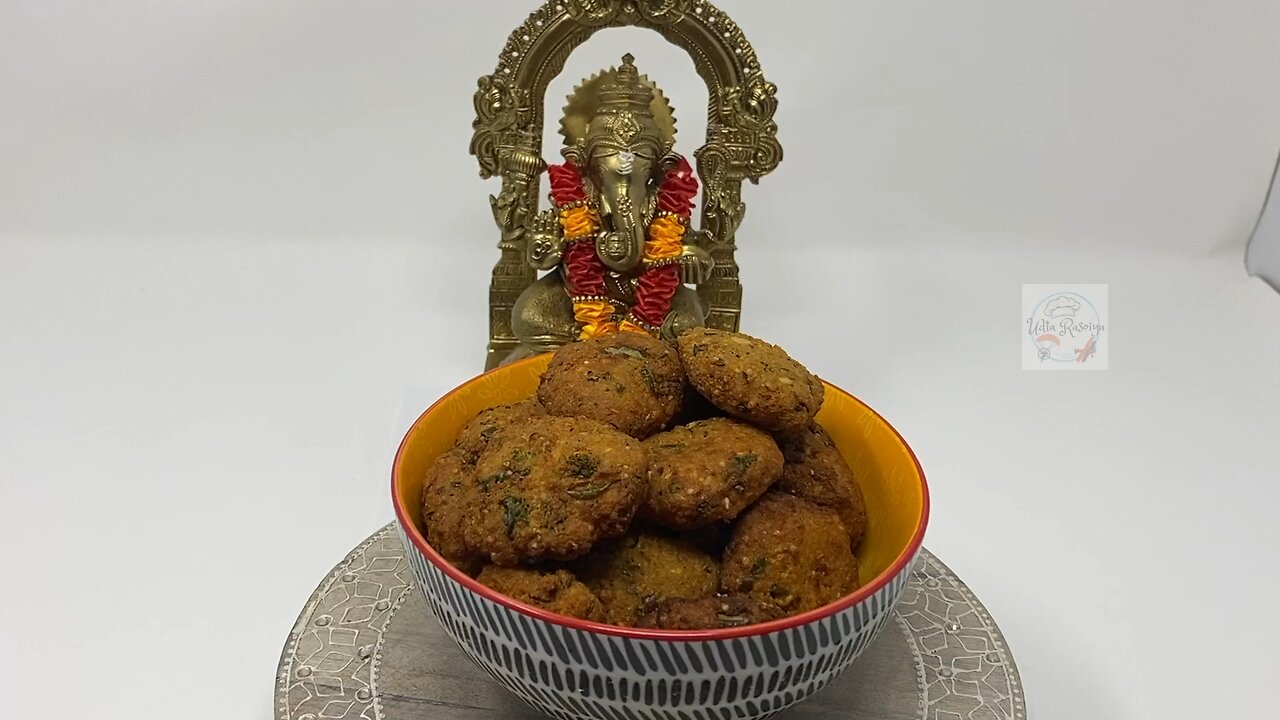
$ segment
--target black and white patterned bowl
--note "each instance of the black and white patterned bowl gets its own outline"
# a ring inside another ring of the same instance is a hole
[[[461,427],[485,408],[530,397],[550,356],[540,356],[499,368],[467,382],[438,401],[415,422],[400,447],[392,471],[392,493],[399,529],[417,584],[445,630],[478,666],[515,694],[547,715],[568,720],[682,720],[762,718],[795,704],[824,687],[854,662],[889,618],[919,553],[929,513],[928,489],[918,462],[904,441],[884,419],[848,393],[829,385],[820,419],[859,476],[868,507],[868,532],[858,552],[864,583],[856,592],[814,611],[764,624],[719,630],[676,631],[623,628],[558,615],[493,592],[445,561],[425,540],[419,529],[421,486],[430,463],[451,445]]]

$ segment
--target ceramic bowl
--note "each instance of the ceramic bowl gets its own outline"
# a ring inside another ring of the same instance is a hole
[[[868,510],[868,529],[857,553],[864,584],[857,591],[821,608],[773,622],[730,629],[679,631],[624,628],[559,615],[495,593],[445,561],[427,542],[419,529],[421,484],[432,461],[451,446],[459,430],[483,409],[532,396],[550,356],[545,354],[505,366],[472,379],[441,398],[412,425],[397,453],[392,473],[392,494],[398,525],[417,584],[445,630],[480,668],[517,696],[550,716],[574,720],[760,718],[795,704],[827,685],[859,657],[891,616],[920,548],[930,510],[926,483],[918,463],[904,440],[880,415],[848,393],[828,384],[824,405],[818,417],[860,479]]]

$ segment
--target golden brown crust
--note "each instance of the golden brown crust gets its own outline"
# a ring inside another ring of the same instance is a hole
[[[706,398],[729,414],[771,431],[795,430],[805,427],[822,406],[824,387],[819,379],[779,347],[748,335],[706,328],[696,328],[678,337],[678,348],[689,382]]]
[[[721,585],[726,592],[745,592],[790,614],[808,611],[834,601],[856,589],[858,585],[857,563],[849,544],[848,533],[835,512],[788,494],[773,492],[765,496],[740,518],[733,537],[725,553]]]
[[[466,544],[464,531],[475,499],[474,466],[467,461],[467,454],[458,447],[438,457],[430,468],[424,483],[422,499],[422,526],[428,543],[448,561],[464,570],[470,568],[472,555]]]
[[[455,445],[468,454],[469,461],[474,462],[496,434],[504,428],[527,419],[545,415],[546,411],[534,396],[520,402],[486,409],[462,429]]]
[[[709,629],[739,627],[766,622],[784,617],[784,613],[775,606],[742,593],[735,593],[692,599],[676,598],[660,602],[650,611],[641,616],[636,623],[636,627],[679,630],[690,629]]]
[[[867,512],[856,478],[827,433],[813,419],[823,400],[823,383],[774,345],[737,333],[695,328],[671,345],[641,334],[619,333],[564,346],[551,361],[533,398],[484,411],[461,430],[454,448],[440,456],[429,470],[422,493],[423,532],[436,551],[471,575],[501,594],[563,615],[626,626],[683,629],[741,627],[811,610],[845,596],[859,585],[855,548],[865,529]],[[662,433],[676,418],[696,420]],[[640,511],[645,523],[632,525]]]
[[[679,413],[685,390],[685,380],[678,354],[671,345],[646,335],[628,332],[619,332],[560,347],[544,374],[538,389],[539,402],[552,414],[569,417],[586,417],[606,423],[634,437],[644,438],[664,428]]]
[[[851,537],[851,546],[856,548],[864,534],[867,519],[865,503],[861,489],[851,469],[826,431],[815,421],[803,430],[778,435],[777,439],[785,459],[782,475],[774,488],[833,510],[839,515]]]
[[[641,528],[598,548],[577,565],[578,575],[596,594],[604,606],[610,623],[627,626],[633,625],[642,614],[652,609],[656,603],[672,598],[693,598],[713,594],[719,585],[719,560],[689,541]]]
[[[654,436],[644,442],[649,456],[648,491],[644,512],[646,517],[665,526],[678,529],[694,529],[736,517],[767,490],[781,476],[783,457],[773,438],[761,430],[728,418],[714,418],[685,425]]]
[[[580,582],[567,570],[559,569],[546,571],[528,568],[506,568],[488,564],[480,573],[476,579],[482,584],[498,592],[520,601],[564,615],[599,622],[606,622],[602,604],[586,585]]]
[[[646,458],[640,442],[602,423],[587,419],[546,416],[520,422],[499,432],[480,455],[475,472],[476,499],[473,512],[464,529],[467,547],[498,565],[511,566],[524,561],[577,558],[588,551],[597,541],[624,533],[643,499]]]

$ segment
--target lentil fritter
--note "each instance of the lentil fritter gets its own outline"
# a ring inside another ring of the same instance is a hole
[[[594,591],[604,605],[609,622],[627,626],[634,625],[640,617],[661,601],[673,598],[697,598],[714,594],[719,584],[720,568],[719,558],[706,552],[690,541],[648,529],[638,529],[598,549],[576,566],[579,578]]]
[[[747,593],[790,614],[808,611],[836,600],[858,588],[857,563],[850,546],[848,533],[835,512],[788,494],[774,492],[764,497],[741,517],[725,554],[722,575],[722,590]]]
[[[529,398],[520,402],[486,409],[462,429],[457,440],[457,446],[467,453],[470,462],[474,463],[493,438],[504,428],[523,420],[546,415],[546,411],[535,398]]]
[[[866,506],[860,486],[849,466],[826,431],[814,421],[805,429],[781,435],[777,438],[785,460],[781,477],[774,488],[833,510],[839,515],[850,535],[851,546],[856,547],[863,537],[867,520]]]
[[[597,597],[568,571],[561,569],[547,571],[529,568],[506,568],[490,564],[482,570],[476,579],[492,589],[520,601],[564,615],[600,622],[605,622],[603,607]]]
[[[597,541],[625,533],[643,498],[646,458],[640,442],[602,423],[590,419],[547,416],[520,422],[499,433],[480,455],[475,470],[476,499],[464,527],[466,547],[496,564],[510,566],[522,562],[551,559],[566,560],[584,555]]]
[[[649,459],[648,493],[644,511],[645,517],[665,526],[678,529],[695,529],[715,522],[733,519],[766,491],[781,475],[784,458],[773,438],[763,431],[739,421],[727,418],[713,418],[678,427],[651,437],[644,442]]]
[[[685,392],[685,380],[679,356],[672,345],[649,336],[628,332],[618,332],[564,346],[556,352],[539,385],[537,398],[547,410],[555,415],[591,418],[608,424],[634,437],[644,438],[664,428],[680,411]]]
[[[625,626],[678,630],[742,627],[822,607],[858,588],[856,548],[866,531],[867,509],[856,476],[829,435],[814,418],[823,403],[824,384],[778,347],[744,334],[698,328],[669,343],[638,333],[618,332],[564,346],[555,352],[532,398],[484,410],[461,430],[453,447],[439,456],[426,475],[422,493],[422,528],[428,543],[450,562],[501,594],[560,615]]]
[[[678,337],[678,348],[689,382],[698,392],[727,413],[770,431],[796,430],[805,427],[822,406],[824,387],[821,381],[779,347],[748,335],[706,328],[696,328]]]
[[[465,570],[470,570],[473,554],[466,543],[464,529],[476,496],[474,482],[474,465],[468,461],[468,453],[460,448],[454,448],[437,459],[428,471],[422,493],[422,523],[428,543],[448,561]]]

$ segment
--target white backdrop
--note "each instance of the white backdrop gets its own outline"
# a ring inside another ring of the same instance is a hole
[[[1257,225],[1249,240],[1247,251],[1247,266],[1251,274],[1261,278],[1280,291],[1280,160],[1278,160],[1277,169],[1273,176],[1265,204]]]
[[[1280,500],[1274,447],[1280,423],[1280,298],[1243,272],[1244,242],[1257,217],[1280,140],[1280,4],[1267,0],[1214,2],[724,2],[780,88],[777,119],[787,156],[777,172],[746,192],[749,209],[740,237],[746,330],[769,338],[882,411],[914,445],[931,480],[937,509],[926,544],[967,580],[1000,622],[1020,663],[1033,718],[1241,717],[1270,706],[1276,641],[1268,551],[1280,544],[1272,509]],[[408,422],[433,399],[482,367],[487,279],[497,237],[468,146],[474,85],[534,1],[438,2],[0,1],[0,546],[8,550],[1,595],[0,712],[3,716],[269,718],[273,668],[293,618],[314,585],[347,550],[391,517],[385,490],[391,455]],[[1026,373],[1019,369],[1020,285],[1037,281],[1110,284],[1112,369],[1093,373]],[[576,81],[629,51],[675,102],[686,153],[705,129],[704,94],[686,56],[639,30],[603,32],[574,55],[547,103],[553,110]]]

